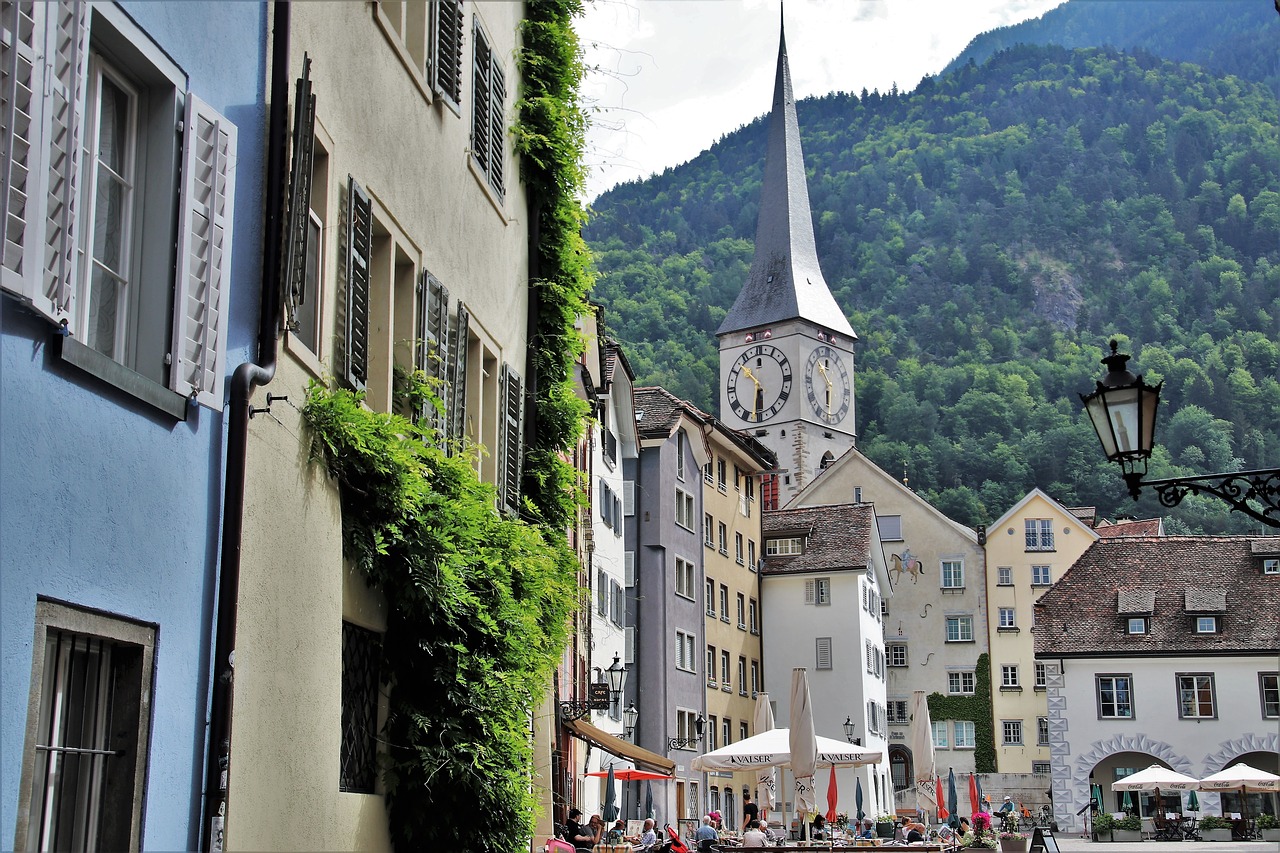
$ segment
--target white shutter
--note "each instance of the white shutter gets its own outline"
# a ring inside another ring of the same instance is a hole
[[[820,637],[816,639],[816,659],[815,664],[817,670],[828,670],[832,668],[832,641],[830,637]]]
[[[630,665],[634,663],[635,659],[635,636],[636,628],[627,626],[624,630],[624,663]]]
[[[235,126],[191,92],[187,93],[184,141],[182,194],[179,218],[179,246],[175,289],[170,388],[216,410],[223,407],[223,386],[229,307],[237,133]]]
[[[807,604],[815,604],[816,600],[816,585],[813,579],[805,580],[804,603]]]
[[[624,581],[626,586],[630,588],[636,586],[635,559],[635,551],[629,550],[624,553]]]
[[[623,512],[624,516],[634,516],[635,512],[635,481],[625,480],[622,485]]]
[[[88,3],[5,3],[0,29],[0,98],[3,102],[3,197],[0,201],[0,217],[4,228],[3,262],[0,266],[0,285],[22,298],[43,316],[74,329],[76,280],[79,180],[88,52]]]

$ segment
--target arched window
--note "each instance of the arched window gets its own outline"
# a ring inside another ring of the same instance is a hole
[[[830,451],[826,451],[823,455],[820,461],[819,469],[824,470],[834,463],[834,455]]]
[[[892,779],[895,791],[904,791],[911,787],[911,763],[909,753],[903,748],[890,748],[889,753],[889,759]]]

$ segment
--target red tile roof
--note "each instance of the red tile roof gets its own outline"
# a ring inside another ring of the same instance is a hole
[[[794,556],[765,556],[762,572],[766,574],[782,574],[834,570],[861,570],[870,566],[872,541],[871,526],[874,522],[874,506],[867,504],[842,504],[769,511],[762,515],[762,535],[765,540],[793,535],[806,536],[804,553]]]
[[[1280,653],[1280,575],[1263,575],[1261,557],[1254,551],[1262,537],[1232,536],[1106,537],[1095,542],[1035,604],[1035,648],[1038,657],[1163,655],[1245,652]],[[1141,613],[1149,607],[1150,623],[1147,635],[1126,634],[1126,613]],[[1194,613],[1217,612],[1221,624],[1217,633],[1197,634],[1194,629]]]

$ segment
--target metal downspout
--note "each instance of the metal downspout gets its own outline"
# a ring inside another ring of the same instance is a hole
[[[290,3],[279,0],[273,3],[270,98],[265,190],[264,232],[257,362],[244,362],[237,366],[230,381],[226,473],[224,489],[222,544],[214,631],[213,678],[208,735],[206,739],[204,807],[200,848],[205,851],[223,850],[223,823],[230,767],[230,746],[233,697],[233,669],[244,514],[249,412],[253,389],[271,382],[277,363],[281,249],[283,242],[284,183],[288,136]]]

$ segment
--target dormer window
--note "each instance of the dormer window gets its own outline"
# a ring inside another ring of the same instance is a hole
[[[1146,616],[1128,617],[1127,624],[1127,633],[1130,635],[1146,635],[1148,632],[1148,620]]]
[[[784,538],[769,539],[765,541],[765,552],[767,556],[791,556],[803,554],[803,537],[788,537]]]
[[[1262,573],[1265,575],[1280,575],[1280,558],[1267,558],[1262,560]]]
[[[1195,629],[1197,634],[1214,634],[1218,633],[1218,617],[1210,615],[1202,615],[1196,617],[1196,624]]]

